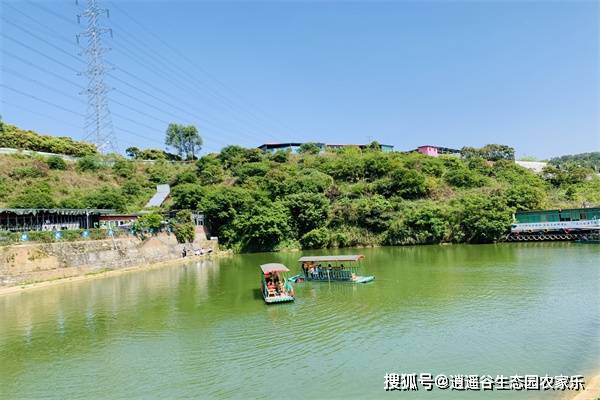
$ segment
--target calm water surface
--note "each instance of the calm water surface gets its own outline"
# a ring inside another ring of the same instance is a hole
[[[564,393],[491,393],[469,392],[390,393],[383,391],[384,373],[505,374],[591,374],[600,370],[600,246],[571,244],[507,244],[483,246],[431,246],[349,250],[341,253],[361,252],[367,257],[362,271],[376,276],[376,281],[366,285],[335,283],[296,284],[297,300],[292,304],[265,306],[258,291],[258,264],[281,261],[296,271],[299,253],[251,254],[147,271],[0,296],[0,398],[88,399],[93,398],[354,398],[424,398],[562,398]]]

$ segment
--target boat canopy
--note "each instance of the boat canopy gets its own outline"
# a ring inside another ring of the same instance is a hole
[[[352,262],[359,261],[365,257],[362,255],[335,255],[331,256],[308,256],[302,257],[297,261],[302,263],[307,262]]]
[[[261,269],[263,273],[282,272],[289,272],[289,270],[285,265],[278,263],[267,263],[269,264],[264,264],[260,266]]]

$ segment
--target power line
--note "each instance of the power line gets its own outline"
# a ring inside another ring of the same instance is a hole
[[[58,18],[66,22],[76,25],[78,25],[75,18],[72,20],[67,18],[63,15],[57,13],[50,9],[46,8],[46,7],[41,5],[41,2],[37,1],[35,2],[29,1],[25,1],[26,3],[38,8],[44,11],[49,14],[53,15]]]
[[[112,1],[109,2],[124,15],[139,26],[145,31],[152,36],[175,54],[180,57],[187,62],[194,68],[202,72],[213,81],[220,85],[222,87],[233,92],[233,90],[226,85],[196,63],[191,60],[183,53],[172,46],[157,35],[151,30],[147,28],[123,9]],[[277,123],[282,127],[284,127],[289,130],[290,128],[280,122]],[[254,109],[261,110],[258,106],[254,105]],[[219,94],[224,98],[230,101],[226,96]]]
[[[53,61],[71,71],[75,73],[78,73],[77,69],[74,68],[58,60],[57,59],[47,55],[32,47],[26,44],[21,41],[10,36],[0,31],[0,35],[7,39],[8,39],[28,49],[33,52]]]
[[[77,70],[55,58],[41,52],[17,39],[3,33],[1,35],[25,48],[50,60],[74,72],[77,72]],[[10,52],[6,51],[6,53],[23,63],[53,76],[77,87],[82,88],[79,84],[73,82],[53,72],[40,67]],[[54,45],[38,35],[24,29],[20,26],[10,23],[10,24],[21,30],[26,32],[30,36],[71,57],[81,61],[73,55]],[[18,12],[29,20],[35,23],[46,30],[51,32],[57,36],[57,38],[68,43],[68,40],[60,36],[57,32],[45,25],[21,12],[15,8],[11,6],[11,8]],[[151,107],[164,113],[168,114],[165,110],[152,105],[149,103],[128,94],[124,91],[120,90],[119,93],[131,99]],[[53,103],[44,100],[32,95],[16,90],[20,94],[56,107],[56,106],[67,111],[72,112],[72,110],[68,110]],[[175,106],[172,103],[161,101],[170,107],[180,110],[198,119],[198,117],[186,110]],[[64,20],[70,23],[75,23],[67,19],[39,5],[39,8]],[[132,109],[143,115],[149,116],[149,114],[142,112],[130,106],[126,106],[119,102],[119,103],[127,108]],[[131,87],[139,91],[143,91],[146,95],[150,95],[150,93],[141,89],[134,85],[128,85]],[[129,121],[136,124],[140,124],[139,122],[127,117],[128,122]],[[40,84],[41,82],[35,80],[29,79],[31,81]],[[158,96],[152,96],[156,100],[161,100]],[[154,118],[165,124],[166,121]],[[17,75],[22,78],[26,78],[22,75]],[[49,87],[48,85],[42,84],[42,86]],[[6,87],[10,90],[15,88]],[[182,117],[178,116],[175,118],[179,119]],[[120,69],[121,72],[127,72],[121,69]],[[65,95],[63,91],[59,93]],[[37,4],[33,4],[34,6],[38,6]],[[11,71],[9,72],[13,73],[16,71]],[[228,134],[230,132],[223,131]],[[54,88],[52,89],[59,92]],[[146,127],[150,128],[147,124]],[[210,146],[206,145],[205,148]]]
[[[55,77],[65,82],[73,85],[80,89],[84,89],[84,87],[72,81],[67,79],[62,76],[51,71],[47,69],[43,68],[36,64],[32,63],[25,59],[20,57],[12,52],[4,50],[4,53],[8,54],[14,59],[18,60],[23,63],[31,67],[39,70]]]
[[[58,89],[42,83],[41,82],[25,76],[18,74],[23,79],[25,79],[37,84],[40,84],[48,88],[54,92],[59,93],[63,95],[71,98],[77,101],[81,101],[81,99],[67,94]],[[14,39],[17,43],[27,48],[36,53],[70,69],[75,72],[77,71],[73,69],[54,58],[31,47],[15,39]],[[62,80],[71,84],[75,86],[83,89],[82,86],[72,81],[58,75],[46,69],[36,66],[34,67],[38,69],[46,72],[60,78]],[[141,124],[131,118],[125,117],[126,120],[131,122],[135,124]],[[35,66],[31,63],[17,56],[16,58],[27,63],[29,65]],[[29,95],[29,97],[42,101],[42,99]],[[14,38],[2,35],[12,40]],[[45,103],[53,105],[51,103],[44,101]],[[151,129],[154,129],[147,125],[143,124]],[[138,109],[134,109],[135,111],[140,112]],[[6,52],[12,55],[12,53]],[[133,108],[129,106],[128,108]]]
[[[51,28],[38,20],[32,17],[26,13],[13,6],[12,6],[10,2],[4,2],[2,6],[7,6],[19,14],[25,17],[29,20],[34,22],[48,31],[53,33],[57,38],[64,42],[68,43],[69,45],[73,45],[73,41],[63,36],[58,32],[52,28]]]
[[[77,129],[81,129],[81,127],[72,123],[38,111],[34,111],[29,107],[22,106],[15,103],[9,102],[4,99],[0,99],[0,102],[4,104],[24,111],[32,115],[35,115],[39,117],[43,117]],[[137,133],[133,131],[122,128],[117,130],[119,130],[130,134],[137,137],[157,143],[163,143],[155,138],[148,137]],[[131,145],[137,145],[137,143],[129,141],[125,139],[122,141]]]
[[[38,111],[33,111],[32,112],[31,107],[27,107],[23,106],[10,102],[9,102],[4,99],[0,99],[0,103],[1,102],[12,107],[18,108],[31,114],[41,116],[45,118],[51,119],[66,125],[77,129],[81,129],[81,127],[72,123],[55,117]]]
[[[45,57],[50,59],[59,64],[67,67],[65,64],[52,57],[40,52],[29,46],[28,46],[22,42],[18,41],[14,39],[16,42],[21,45]],[[47,41],[34,34],[30,32],[31,36],[43,42],[48,43]],[[136,89],[136,87],[132,85],[127,83],[127,82],[117,78],[117,79],[123,83],[135,89]],[[54,48],[62,52],[63,53],[68,54],[70,53],[67,53],[62,49],[55,46],[51,46]],[[216,129],[222,130],[216,126],[218,125],[211,124],[210,122],[209,122],[205,122],[206,124],[214,126],[215,130]],[[136,97],[125,94],[127,97],[137,100],[135,101],[140,101]],[[59,78],[66,81],[76,86],[81,87],[71,81],[66,80],[63,78]],[[204,121],[210,121],[206,119],[194,116],[195,117]],[[29,18],[33,21],[39,24],[39,21],[38,21],[33,18]],[[193,115],[192,114],[182,109],[179,109],[191,115]],[[145,91],[143,91],[143,92],[148,95],[152,95],[151,94]],[[161,99],[155,96],[153,96],[153,97],[158,100],[162,100]],[[229,134],[229,132],[225,131],[222,132],[227,135]],[[156,90],[161,90],[157,88],[152,85],[152,87]],[[137,78],[135,75],[127,73],[131,76]],[[156,73],[160,75],[161,76],[165,76],[159,72]],[[89,122],[85,125],[89,127],[90,123]],[[171,106],[172,108],[173,106],[169,104],[171,103],[166,103],[166,104]],[[68,68],[74,71],[77,71],[69,67]],[[100,126],[104,126],[108,124],[103,124]],[[82,61],[77,58],[75,58],[79,61]],[[9,37],[9,39],[13,39],[14,38]],[[28,64],[33,66],[30,62]],[[123,91],[121,91],[121,93],[126,93]],[[127,108],[129,106],[123,105]],[[176,119],[181,119],[178,117],[176,117]],[[143,103],[148,104],[147,102],[143,102]],[[23,30],[23,28],[19,27],[19,28]],[[56,76],[58,75],[54,74],[52,75]],[[159,108],[155,107],[153,108],[157,109]],[[160,121],[164,123],[166,122],[164,121]],[[35,67],[39,69],[41,68],[37,67]],[[121,70],[123,71],[121,72],[127,72],[125,71]],[[116,78],[116,77],[113,76],[113,78]],[[160,110],[163,111],[164,113],[164,110]]]
[[[57,46],[45,39],[35,34],[19,25],[12,22],[4,18],[1,19],[3,19],[5,23],[7,23],[12,26],[41,41],[49,46],[70,57],[74,59],[79,62],[83,61],[74,55]]]
[[[2,70],[20,78],[29,81],[46,88],[54,92],[75,100],[75,101],[80,102],[86,103],[79,98],[73,96],[55,88],[45,83],[35,79],[33,79],[19,72],[7,67],[3,65]]]
[[[132,61],[144,68],[152,72],[163,80],[165,80],[184,91],[189,91],[190,87],[184,83],[178,81],[171,77],[172,73],[171,73],[157,69],[155,65],[143,62],[139,59],[131,58]],[[247,126],[249,124],[242,121],[243,131],[238,131],[239,134],[255,139],[257,135],[252,135]],[[222,124],[222,122],[215,122],[214,118],[209,120],[207,117],[196,117],[197,119],[205,121],[212,121],[211,124],[215,125]],[[184,105],[190,108],[195,108],[192,105],[180,99],[176,99],[172,96],[167,96]],[[116,48],[114,50],[130,58],[132,51],[126,52],[120,49]],[[153,85],[146,82],[138,77],[135,78],[155,88],[155,90],[162,90]],[[115,69],[124,72],[119,67]],[[111,73],[109,76],[113,76]]]
[[[29,94],[14,88],[6,85],[4,83],[0,83],[0,86],[19,94],[33,99],[44,103],[62,110],[76,115],[84,117],[84,114],[79,113],[56,104],[40,98],[36,96]]]
[[[206,92],[205,88],[212,90],[206,84],[198,83],[193,76],[181,69],[173,66],[167,63],[162,59],[153,54],[151,49],[147,51],[142,49],[149,47],[144,43],[138,40],[137,43],[133,43],[130,39],[126,39],[125,34],[117,37],[126,43],[131,43],[134,49],[127,46],[121,46],[128,51],[126,52],[116,48],[115,50],[127,57],[131,57],[131,53],[136,53],[141,54],[155,63],[142,63],[137,59],[132,59],[143,67],[153,72],[162,78],[170,81],[179,87],[188,90],[190,84],[195,85],[199,91],[195,93],[203,93],[212,97],[214,101],[221,101],[223,100],[213,94]],[[263,124],[255,119],[252,121],[242,119],[240,115],[229,104],[225,103],[229,110],[233,112],[232,117],[248,129],[246,125],[252,125],[259,130],[261,136],[266,135],[273,136],[268,133],[269,129],[259,125]],[[166,74],[159,69],[161,68],[165,71],[170,71]],[[128,32],[123,28],[118,28],[123,31]],[[118,26],[113,20],[113,25]],[[129,36],[135,37],[130,32]],[[213,107],[218,104],[214,102]],[[156,65],[161,64],[163,67]]]
[[[64,92],[56,88],[34,79],[30,78],[3,66],[3,69],[12,74],[16,75],[25,80],[41,85],[54,92],[76,101],[85,103],[82,99]],[[56,104],[19,90],[5,85],[1,85],[8,89],[20,94],[63,110],[83,117],[85,115]],[[143,126],[153,132],[155,128],[115,112],[114,115],[130,122],[136,125]],[[145,139],[156,140],[156,139],[133,133],[135,135]],[[132,107],[129,108],[139,113],[143,113],[143,112]],[[119,102],[120,106],[124,104]],[[124,131],[126,129],[119,129]],[[165,133],[160,132],[161,135]],[[147,113],[146,116],[150,116]],[[87,134],[85,138],[89,136]]]

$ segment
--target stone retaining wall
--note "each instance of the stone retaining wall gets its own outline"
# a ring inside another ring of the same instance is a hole
[[[121,269],[134,266],[151,264],[181,258],[184,245],[178,243],[173,235],[160,234],[143,241],[133,237],[109,239],[105,240],[52,243],[37,243],[0,247],[0,286],[12,286],[96,273],[108,270]],[[218,248],[218,241],[199,239],[192,244],[186,244],[187,249],[209,248],[216,252]]]

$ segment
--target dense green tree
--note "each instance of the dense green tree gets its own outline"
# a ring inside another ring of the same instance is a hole
[[[584,182],[587,178],[593,174],[593,170],[589,168],[584,167],[574,164],[566,164],[558,167],[552,164],[549,164],[544,168],[543,173],[546,180],[556,187],[576,184]]]
[[[308,232],[301,237],[300,241],[302,248],[307,249],[316,249],[328,247],[330,240],[330,234],[327,228],[322,227],[320,228],[314,229]]]
[[[240,182],[244,182],[251,177],[261,177],[265,176],[270,169],[269,163],[264,161],[260,161],[258,162],[248,162],[240,165],[236,167],[233,171],[234,175],[238,177]]]
[[[174,179],[173,185],[178,185],[187,183],[190,184],[194,184],[198,182],[198,178],[196,174],[192,171],[187,170],[189,171],[184,171],[177,174]]]
[[[393,209],[391,205],[384,197],[377,195],[367,198],[362,198],[357,202],[356,211],[356,224],[359,226],[364,227],[373,232],[377,233],[385,231],[389,224]]]
[[[147,214],[140,216],[134,224],[134,229],[137,231],[148,231],[154,233],[158,232],[162,227],[163,222],[163,218],[161,214],[157,212],[152,212]]]
[[[359,149],[349,148],[341,150],[333,156],[329,156],[320,167],[323,172],[338,180],[346,182],[356,182],[365,177],[364,159]]]
[[[140,152],[140,150],[138,147],[132,146],[133,147],[128,147],[125,151],[126,155],[129,157],[133,159],[137,159]]]
[[[168,125],[166,132],[165,144],[174,148],[180,157],[188,159],[196,159],[195,155],[200,151],[203,141],[196,127],[192,125],[185,126],[178,124],[172,123]]]
[[[572,155],[567,155],[559,157],[552,158],[549,162],[551,164],[558,167],[562,167],[569,164],[573,164],[580,167],[584,167],[589,168],[593,170],[597,173],[600,173],[600,152],[591,152],[589,153],[584,153]]]
[[[462,198],[459,203],[459,209],[455,216],[458,218],[457,222],[464,241],[475,243],[486,243],[495,242],[504,238],[509,231],[512,220],[512,210],[507,206],[504,198],[497,195],[471,194]]]
[[[511,186],[506,193],[506,200],[508,206],[517,210],[535,210],[543,208],[546,200],[546,193],[542,187],[538,186],[521,184],[522,185]]]
[[[377,141],[372,141],[367,147],[368,150],[381,151],[382,147],[380,143]]]
[[[302,192],[285,196],[284,203],[287,207],[291,216],[291,225],[296,234],[296,237],[301,237],[307,232],[326,225],[329,206],[329,200],[323,194],[306,192]]]
[[[465,188],[469,188],[480,187],[484,185],[485,181],[484,177],[474,170],[469,169],[465,167],[460,167],[451,170],[446,173],[444,177],[447,182],[451,185],[456,187]]]
[[[301,170],[287,182],[289,185],[288,193],[297,193],[301,192],[318,193],[323,193],[329,186],[333,184],[333,180],[332,177],[317,170],[308,168]]]
[[[208,193],[200,205],[200,209],[204,212],[208,224],[212,231],[218,235],[227,244],[239,240],[240,234],[231,229],[231,225],[236,217],[246,213],[255,202],[251,193],[242,188],[219,186]]]
[[[131,158],[138,160],[160,160],[177,161],[181,161],[182,159],[179,155],[166,152],[160,149],[145,149],[141,150],[136,147],[131,147],[126,150],[126,154]]]
[[[321,151],[321,147],[315,143],[304,143],[299,146],[298,152],[301,154],[311,154],[315,155],[320,153]]]
[[[445,240],[449,233],[450,228],[447,213],[439,206],[429,204],[425,204],[424,206],[409,210],[404,210],[399,218],[392,222],[386,234],[386,242],[393,245],[414,244],[424,244],[439,243]]]
[[[172,219],[170,223],[178,243],[192,243],[195,239],[195,234],[196,232],[194,224],[192,222],[192,212],[188,209],[178,211],[174,219]]]
[[[278,163],[283,163],[281,164],[288,162],[289,158],[289,151],[277,151],[271,155],[271,160]]]
[[[219,154],[218,157],[222,164],[224,168],[229,169],[238,165],[244,162],[248,161],[246,157],[247,151],[243,147],[235,145],[231,145],[223,148]]]
[[[289,235],[289,215],[285,206],[280,202],[273,202],[268,206],[256,205],[247,213],[237,218],[234,223],[237,229],[242,235],[241,240],[242,248],[246,250],[259,250],[268,251],[272,250]]]
[[[507,160],[515,160],[515,153],[514,148],[506,145],[496,144],[488,144],[481,148],[467,147],[462,147],[461,152],[462,156],[466,158],[476,157],[480,157],[490,161]]]
[[[180,223],[174,224],[174,233],[178,243],[192,243],[195,238],[195,228],[192,223],[188,222],[189,223]]]
[[[382,179],[376,182],[376,189],[379,194],[389,197],[397,195],[407,199],[413,199],[425,196],[428,192],[425,176],[418,171],[401,167],[392,171],[387,178]]]
[[[183,183],[174,187],[171,193],[171,197],[173,201],[173,209],[183,209],[198,210],[202,202],[206,196],[206,191],[201,185],[190,183]]]
[[[375,180],[381,178],[385,176],[389,173],[391,164],[391,159],[386,153],[376,152],[368,152],[364,155],[363,159],[364,167],[364,172],[365,178],[371,180]]]

